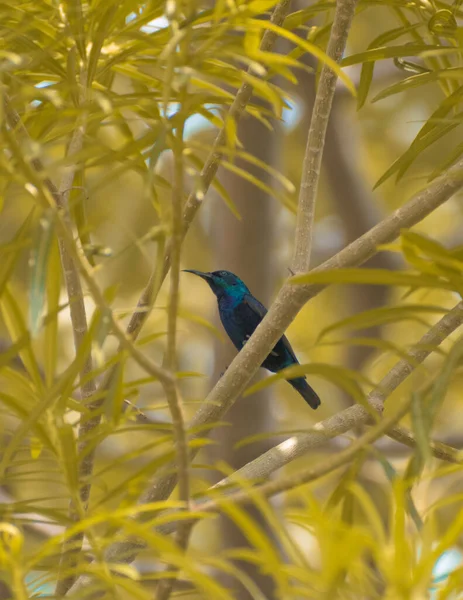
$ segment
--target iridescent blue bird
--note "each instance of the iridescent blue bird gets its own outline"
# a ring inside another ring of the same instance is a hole
[[[266,308],[253,296],[243,281],[236,275],[228,271],[203,272],[195,270],[185,270],[204,279],[217,297],[220,319],[229,337],[237,349],[240,350],[252,334],[267,312]],[[275,373],[285,368],[299,363],[287,338],[282,336],[261,366]],[[287,380],[314,410],[320,405],[320,399],[313,389],[308,385],[305,376]]]

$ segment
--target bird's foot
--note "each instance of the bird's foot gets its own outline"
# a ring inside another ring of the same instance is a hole
[[[225,373],[228,369],[228,366],[227,366],[224,371],[221,372],[219,376],[219,379],[222,378]]]

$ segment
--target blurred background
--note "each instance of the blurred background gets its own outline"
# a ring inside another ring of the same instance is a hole
[[[280,81],[289,97],[281,119],[272,119],[273,131],[246,115],[240,122],[238,133],[243,149],[287,178],[283,184],[265,170],[237,157],[234,164],[253,177],[246,179],[231,168],[220,168],[219,178],[233,205],[211,188],[183,246],[182,267],[207,271],[226,269],[238,274],[261,302],[268,306],[290,272],[300,171],[315,92],[314,62],[308,57],[295,85]],[[312,267],[321,263],[391,213],[422,187],[449,149],[461,141],[458,127],[423,153],[399,183],[391,178],[373,191],[374,185],[388,167],[408,148],[425,121],[444,98],[438,84],[415,89],[372,103],[375,94],[407,76],[391,59],[376,63],[370,94],[362,110],[343,84],[339,83],[328,130],[318,197]],[[124,320],[134,308],[160,247],[153,233],[170,216],[170,191],[159,185],[155,200],[143,175],[114,165],[90,167],[72,197],[82,200],[93,245],[100,245],[109,256],[96,256],[96,276],[101,287],[115,290],[114,311]],[[329,287],[305,306],[286,333],[301,363],[317,362],[344,368],[362,376],[361,388],[368,393],[367,381],[377,382],[398,358],[394,353],[358,342],[359,338],[383,339],[406,349],[418,340],[439,315],[366,327],[342,328],[318,339],[327,326],[362,312],[403,302],[449,308],[457,302],[454,294],[442,290],[420,291],[405,299],[399,289],[357,285]],[[310,376],[309,381],[323,401],[316,413],[310,410],[294,390],[284,381],[237,401],[223,425],[214,432],[211,445],[202,452],[193,471],[193,490],[198,493],[222,478],[227,469],[237,469],[295,431],[301,431],[349,406],[354,400],[343,389],[322,377]],[[97,464],[101,485],[93,490],[92,504],[114,506],[133,500],[154,468],[153,459],[165,450],[155,442],[169,429],[169,415],[160,384],[143,385],[141,369],[127,361],[125,394],[159,424],[159,432],[140,431],[135,439],[128,423],[100,445]],[[178,349],[178,368],[182,376],[180,387],[188,420],[236,353],[219,323],[215,298],[204,281],[186,273],[181,274]],[[55,473],[46,451],[30,461],[33,436],[24,446],[0,491],[0,501],[28,514],[23,520],[30,548],[57,532],[58,524],[47,523],[46,514],[59,521],[67,512],[67,498],[60,473]],[[455,196],[415,228],[450,248],[463,244],[461,197]],[[249,544],[241,529],[225,518],[197,526],[191,545],[199,551],[224,551]],[[434,426],[434,437],[462,448],[461,374],[456,373]],[[21,187],[4,179],[0,226],[0,243],[6,244],[25,219],[32,204]],[[378,35],[400,25],[390,11],[378,19],[375,10],[363,10],[357,15],[351,32],[347,55],[363,51]],[[387,523],[393,489],[384,468],[372,455],[357,475],[358,479]],[[168,289],[167,281],[143,330],[143,350],[160,365],[164,356]],[[462,492],[461,477],[450,472],[439,478],[427,477],[414,489],[414,500],[419,512],[450,493]],[[197,114],[187,121],[186,138],[204,156],[217,131]],[[287,522],[287,528],[312,566],[320,567],[323,559],[316,537],[301,527]],[[26,315],[29,278],[28,251],[23,252],[9,284]],[[57,371],[62,372],[73,358],[72,333],[67,309],[59,315],[60,332]],[[302,489],[304,494],[323,504],[329,499],[343,473],[336,472]],[[409,460],[409,450],[384,437],[375,447],[400,472]],[[347,446],[345,439],[336,439],[285,468],[289,474]],[[108,122],[95,133],[96,144],[116,151],[126,143],[119,128]],[[275,597],[274,580],[250,563],[239,563],[268,600]],[[399,254],[381,251],[367,266],[397,270],[405,264]],[[172,156],[170,150],[161,151],[155,173],[169,182],[172,177]],[[439,511],[435,527],[444,529],[461,509],[459,501]],[[0,374],[0,386],[6,394],[28,393],[23,382]],[[3,404],[2,437],[7,441],[18,424]],[[277,515],[284,506],[299,505],[301,492],[277,497],[274,503]],[[233,578],[223,579],[239,600],[251,598],[248,592]],[[127,113],[126,120],[134,138],[142,134],[145,124]],[[29,515],[31,498],[42,498],[40,516]],[[358,86],[362,66],[351,66],[345,70]],[[275,534],[258,512],[250,512],[270,537]],[[153,566],[148,552],[136,562],[142,571]],[[121,94],[131,86],[121,75],[113,83]],[[64,146],[50,143],[50,160],[60,156]],[[39,335],[33,344],[38,356],[44,351],[45,338]],[[1,341],[5,351],[12,345],[4,322]],[[105,343],[104,358],[114,352],[117,344],[111,338]],[[441,357],[435,356],[426,364],[430,372],[439,368]],[[415,381],[412,377],[396,394],[411,393]],[[195,173],[188,171],[187,184],[190,190],[195,184]],[[8,367],[21,373],[20,359],[14,359]],[[363,520],[354,503],[352,520]],[[278,50],[284,54],[289,48],[281,42]],[[89,314],[94,307],[87,297]],[[321,17],[312,24],[324,25]],[[44,497],[44,476],[48,483]]]

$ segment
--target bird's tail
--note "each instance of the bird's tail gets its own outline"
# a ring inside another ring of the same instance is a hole
[[[310,406],[313,409],[317,409],[321,402],[320,399],[316,393],[308,384],[304,377],[301,377],[293,379],[287,380],[300,394]]]

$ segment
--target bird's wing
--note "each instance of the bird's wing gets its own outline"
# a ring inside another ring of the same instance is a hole
[[[250,294],[246,294],[244,297],[244,303],[261,319],[265,316],[268,311],[259,301]]]
[[[244,299],[244,303],[257,315],[262,319],[266,315],[268,311],[257,299],[250,295],[245,295]],[[282,336],[280,341],[296,364],[298,361],[290,344],[286,336]],[[271,353],[272,355],[276,356],[280,353],[277,352],[277,345]]]

